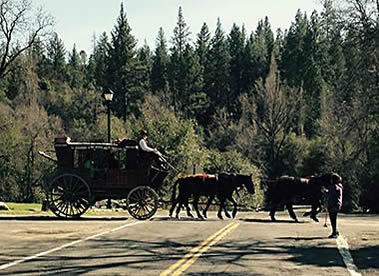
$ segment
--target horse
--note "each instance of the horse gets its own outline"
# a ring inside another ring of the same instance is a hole
[[[237,202],[234,200],[233,195],[234,191],[241,189],[245,187],[250,194],[254,194],[255,190],[254,185],[252,179],[252,175],[235,174],[223,173],[218,174],[218,185],[217,190],[215,195],[216,195],[220,202],[218,214],[217,215],[219,219],[223,219],[221,212],[221,210],[224,210],[226,216],[230,219],[230,216],[226,209],[226,199],[229,199],[233,204],[232,218],[235,218],[237,211]],[[207,215],[207,211],[214,197],[210,196],[207,202],[206,206],[203,211],[203,214],[206,219]]]
[[[278,204],[284,203],[288,211],[291,218],[296,222],[299,222],[293,209],[293,198],[297,196],[305,198],[311,205],[310,217],[315,221],[318,222],[317,215],[323,208],[320,208],[322,201],[322,195],[321,186],[329,186],[329,183],[338,181],[342,182],[342,178],[337,174],[332,172],[318,176],[312,176],[305,178],[296,177],[284,175],[280,177],[270,185],[268,194],[271,205],[270,212],[271,221],[275,221],[275,214]]]
[[[171,217],[177,203],[179,203],[176,213],[176,217],[179,217],[180,210],[183,203],[187,208],[187,215],[193,217],[189,210],[188,203],[189,197],[193,196],[194,200],[193,205],[198,217],[203,220],[206,216],[206,213],[213,199],[217,196],[220,202],[218,214],[219,219],[223,219],[221,212],[223,209],[227,217],[231,217],[230,216],[226,209],[225,202],[227,198],[232,201],[234,205],[233,213],[233,217],[235,217],[237,210],[237,204],[232,196],[233,192],[244,185],[251,194],[255,194],[254,186],[250,175],[220,173],[219,175],[190,175],[177,180],[174,185],[172,197],[172,206],[169,212]],[[206,207],[203,212],[204,218],[200,213],[198,209],[198,201],[200,196],[209,196]],[[179,187],[179,193],[177,198],[175,198],[177,184]]]
[[[179,217],[180,210],[183,204],[186,206],[187,214],[188,216],[193,217],[190,211],[188,204],[188,199],[192,196],[194,199],[193,205],[197,214],[198,218],[204,219],[199,212],[197,203],[201,195],[202,196],[214,196],[216,191],[217,183],[217,176],[212,174],[195,174],[193,175],[188,175],[177,179],[175,183],[174,182],[172,197],[171,199],[172,205],[169,211],[169,215],[172,216],[175,207],[179,202],[176,212],[176,218],[180,218]],[[176,197],[176,189],[179,184],[179,190],[178,197]]]

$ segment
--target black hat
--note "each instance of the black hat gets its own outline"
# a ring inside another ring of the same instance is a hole
[[[145,130],[141,130],[140,133],[141,136],[148,136],[148,132]]]

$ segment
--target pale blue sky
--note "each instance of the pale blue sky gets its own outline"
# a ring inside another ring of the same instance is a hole
[[[59,36],[64,42],[66,49],[70,51],[75,43],[78,51],[85,50],[88,54],[92,53],[92,39],[95,33],[97,37],[103,32],[110,33],[115,25],[120,11],[120,6],[122,1],[127,14],[128,22],[132,29],[132,33],[138,41],[138,46],[142,46],[145,40],[151,48],[155,48],[155,42],[159,28],[163,27],[166,38],[170,43],[173,30],[177,21],[178,9],[181,5],[185,21],[190,28],[192,41],[195,41],[203,23],[206,22],[213,33],[219,16],[224,31],[228,34],[234,22],[239,26],[244,25],[248,34],[255,30],[259,20],[267,16],[275,33],[277,28],[288,29],[298,9],[310,15],[313,10],[322,11],[318,0],[32,0],[34,6],[41,6],[54,17],[56,23],[55,29]]]

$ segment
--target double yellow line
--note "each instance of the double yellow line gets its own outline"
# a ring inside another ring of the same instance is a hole
[[[180,260],[161,273],[160,276],[165,276],[170,275],[177,276],[184,272],[190,266],[205,252],[212,246],[222,239],[226,235],[236,229],[241,223],[234,222],[227,225],[215,233],[210,236],[205,240],[198,246],[192,249]]]

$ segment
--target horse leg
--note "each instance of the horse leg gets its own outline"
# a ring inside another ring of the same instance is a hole
[[[272,221],[276,221],[275,215],[276,209],[276,203],[272,203],[271,206],[270,212],[269,214],[271,218]]]
[[[176,210],[176,218],[179,219],[179,215],[183,202],[182,204],[182,200],[179,200],[179,202],[178,206]]]
[[[231,218],[231,216],[228,212],[226,207],[227,207],[225,203],[223,209],[225,214],[227,218]],[[226,200],[225,198],[225,202],[226,204]]]
[[[175,207],[177,204],[179,200],[177,197],[174,201],[173,199],[172,205],[169,211],[169,215],[171,218],[174,211]]]
[[[231,216],[227,210],[226,201],[226,199],[230,199],[226,197],[222,200],[224,201],[223,208],[222,208],[224,211],[225,215],[227,218],[231,218]]]
[[[203,211],[203,213],[202,211],[204,217],[207,218],[207,212],[214,198],[214,195],[213,195],[209,197],[207,201],[206,205]]]
[[[317,217],[317,214],[322,210],[321,206],[318,205],[320,204],[312,204],[312,208],[310,217],[316,222],[320,222],[319,221]]]
[[[203,220],[204,220],[204,219],[200,213],[198,209],[198,206],[199,196],[195,196],[194,198],[193,205],[195,210],[198,217],[199,218]]]
[[[228,199],[233,203],[233,207],[232,216],[234,218],[236,217],[237,209],[237,203],[232,196]]]
[[[186,208],[187,216],[192,218],[194,217],[190,211],[191,211],[191,209],[188,202],[188,198],[186,198],[184,202],[184,204]]]
[[[286,205],[288,211],[291,218],[295,220],[295,222],[298,222],[298,220],[294,211],[293,212],[293,207],[291,202],[287,202]]]
[[[217,215],[219,219],[223,220],[222,213],[223,208],[225,212],[225,198],[219,198],[220,203],[218,213]]]

